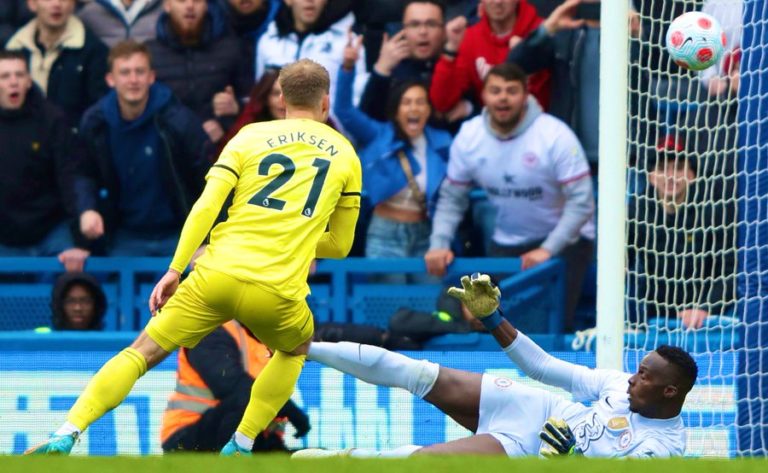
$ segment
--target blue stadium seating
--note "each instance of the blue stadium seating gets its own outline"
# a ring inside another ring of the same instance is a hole
[[[307,299],[318,322],[351,322],[386,327],[390,316],[402,305],[428,312],[434,310],[436,301],[441,285],[395,285],[371,284],[366,281],[365,276],[378,273],[424,273],[424,264],[422,259],[383,259],[374,261],[364,258],[351,258],[344,260],[326,260],[317,262],[317,275],[326,276],[324,283],[312,284],[312,295]],[[167,258],[90,258],[87,263],[87,270],[103,280],[109,303],[106,321],[106,330],[137,331],[148,321],[147,301],[157,274],[167,267]],[[545,297],[553,302],[548,309],[549,328],[553,333],[559,330],[562,321],[563,275],[562,263],[555,259],[532,270],[521,272],[519,260],[515,258],[458,258],[450,268],[453,274],[452,283],[456,283],[456,275],[479,271],[513,275],[499,282],[505,296],[502,305],[512,311],[534,298]],[[9,282],[8,274],[50,275],[61,271],[61,266],[55,258],[1,258],[0,272],[5,278],[0,285],[0,330],[26,330],[49,325],[51,282],[23,283]],[[49,277],[40,280],[53,280]]]

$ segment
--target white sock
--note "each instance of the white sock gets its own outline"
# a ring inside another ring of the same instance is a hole
[[[53,434],[59,436],[68,436],[76,432],[79,436],[81,432],[80,429],[70,422],[66,422]]]
[[[405,445],[391,450],[380,451],[354,448],[350,453],[349,457],[366,458],[404,458],[409,456],[423,447],[415,445]]]
[[[251,451],[254,443],[254,439],[250,438],[243,434],[238,431],[234,434],[236,444],[241,448]]]
[[[372,384],[381,386],[398,387],[407,390],[420,398],[424,397],[430,392],[436,381],[439,373],[439,365],[425,360],[415,360],[379,347],[347,342],[332,343],[328,342],[312,342],[307,359],[319,362]]]

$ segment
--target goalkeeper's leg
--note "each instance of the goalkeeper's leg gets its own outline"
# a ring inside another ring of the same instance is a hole
[[[319,362],[372,384],[383,386],[402,388],[431,403],[467,429],[476,431],[478,423],[480,392],[482,378],[480,374],[446,368],[425,360],[415,360],[403,355],[378,347],[347,342],[332,343],[322,342],[312,342],[307,359]]]
[[[293,454],[291,458],[318,458],[340,456],[345,456],[361,458],[402,458],[414,455],[507,455],[517,456],[523,454],[512,447],[508,451],[501,441],[490,434],[480,434],[447,442],[424,447],[416,445],[406,445],[389,450],[374,450],[355,448],[340,450],[326,450],[313,448],[299,451]]]

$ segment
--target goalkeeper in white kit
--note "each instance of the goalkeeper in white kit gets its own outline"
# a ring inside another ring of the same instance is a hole
[[[523,385],[505,377],[450,369],[425,360],[417,360],[377,347],[345,342],[336,343],[316,342],[311,345],[308,358],[376,385],[402,388],[431,403],[475,435],[431,446],[408,445],[386,451],[374,451],[354,448],[341,451],[309,449],[296,452],[293,457],[314,457],[340,455],[359,457],[401,457],[415,454],[498,454],[512,456],[541,455],[552,456],[581,454],[592,457],[666,457],[683,455],[685,448],[685,431],[680,413],[687,394],[694,385],[698,370],[695,362],[688,353],[678,347],[660,346],[642,360],[636,373],[631,374],[613,370],[591,369],[552,357],[503,318],[498,311],[500,293],[487,275],[475,274],[461,279],[463,288],[450,288],[449,293],[463,302],[472,314],[483,322],[512,361],[530,378],[571,392],[576,403],[544,390]],[[580,402],[592,402],[587,406]]]

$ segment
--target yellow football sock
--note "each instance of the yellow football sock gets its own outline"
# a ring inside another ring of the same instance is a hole
[[[304,364],[305,355],[294,356],[277,350],[273,356],[254,382],[252,388],[250,400],[237,431],[252,439],[262,432],[275,417],[277,413],[289,399],[293,391]]]
[[[146,360],[142,354],[133,348],[126,348],[111,359],[95,374],[69,412],[67,420],[83,431],[108,411],[118,406],[127,396],[135,383],[147,370]]]

